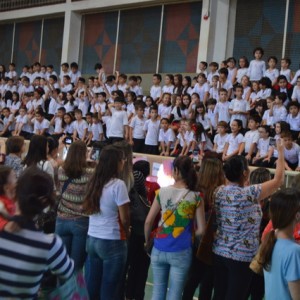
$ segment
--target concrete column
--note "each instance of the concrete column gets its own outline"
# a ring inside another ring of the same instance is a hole
[[[78,63],[79,59],[80,43],[81,36],[81,32],[82,14],[72,11],[70,8],[65,10],[64,30],[63,34],[62,55],[62,62],[68,62],[70,63],[74,61]]]
[[[207,61],[213,61],[220,62],[226,58],[227,39],[229,22],[230,0],[211,0],[210,21],[209,40],[207,50]]]
[[[198,71],[199,62],[202,61],[207,61],[208,53],[208,47],[210,36],[210,25],[211,21],[210,12],[210,0],[203,0],[202,3],[202,11],[200,25],[200,31],[199,44],[198,51],[197,64],[195,72],[197,73]]]

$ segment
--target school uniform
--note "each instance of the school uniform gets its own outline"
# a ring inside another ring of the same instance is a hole
[[[156,155],[159,154],[158,147],[158,140],[160,125],[160,120],[156,120],[154,121],[150,119],[146,121],[144,125],[144,131],[146,131],[145,144],[144,153]]]
[[[146,120],[146,119],[144,116],[142,119],[137,116],[134,116],[131,121],[129,126],[133,129],[132,135],[133,139],[133,144],[134,142],[133,148],[133,152],[142,153],[144,149],[145,140],[145,136],[144,127]]]

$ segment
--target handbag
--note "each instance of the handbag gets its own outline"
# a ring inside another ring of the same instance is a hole
[[[218,190],[217,188],[214,193],[213,198],[212,207],[209,215],[204,234],[203,235],[199,244],[196,255],[197,259],[206,264],[211,265],[213,264],[213,259],[214,255],[212,250],[213,246],[215,231],[215,226],[216,214],[214,206],[215,202],[215,197]]]
[[[67,300],[65,299],[72,300],[88,300],[89,298],[88,292],[86,286],[83,274],[80,270],[80,272],[74,273],[67,281],[55,288],[50,290],[42,290],[38,297],[38,299],[43,300]]]
[[[154,229],[150,234],[148,241],[145,245],[144,248],[148,256],[151,256],[151,252],[154,244],[154,240],[162,230],[164,225],[169,218],[173,215],[179,206],[180,204],[188,194],[190,192],[189,189],[185,195],[184,195],[180,201],[178,201],[175,207],[165,220],[163,221],[161,225]]]
[[[134,224],[141,224],[143,225],[151,207],[147,199],[141,196],[134,187],[130,190],[129,195],[130,201],[130,219],[133,225]]]

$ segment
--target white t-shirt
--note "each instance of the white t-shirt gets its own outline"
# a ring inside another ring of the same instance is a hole
[[[45,129],[47,129],[43,132],[47,133],[50,126],[50,122],[46,119],[43,119],[42,122],[38,122],[35,118],[31,121],[33,121],[34,127],[33,133],[36,134],[37,134],[37,132],[42,130]]]
[[[218,121],[224,121],[229,124],[230,118],[229,110],[230,104],[227,100],[226,102],[218,102],[216,105],[215,110],[215,114],[219,113],[218,114]]]
[[[298,71],[294,74],[296,75],[294,76],[292,81],[291,82],[292,85],[296,85],[297,77],[300,76],[300,70],[296,70]]]
[[[244,99],[238,100],[239,99],[234,99],[230,102],[229,109],[231,109],[234,111],[246,112],[250,111],[250,106],[248,101]],[[232,123],[234,119],[238,119],[242,121],[243,125],[243,128],[246,128],[247,122],[247,115],[239,114],[235,114],[231,116],[231,123]]]
[[[128,116],[132,114],[134,115],[135,113],[135,108],[134,103],[129,103],[129,105],[128,103],[126,108],[127,110],[127,114]]]
[[[237,71],[236,79],[239,84],[241,83],[241,80],[244,75],[247,75],[248,69],[249,68],[239,68]]]
[[[168,93],[173,94],[174,86],[175,85],[166,86],[165,84],[162,89],[162,93]]]
[[[266,157],[269,151],[270,147],[270,138],[265,139],[261,138],[260,138],[257,145],[257,149],[259,150],[260,157]]]
[[[35,111],[37,108],[39,107],[37,106],[41,106],[44,111],[44,102],[43,98],[39,98],[41,99],[33,99],[32,101],[32,105]]]
[[[170,117],[172,111],[172,107],[170,106],[166,106],[163,104],[159,104],[158,109],[158,115],[162,117],[160,118],[169,118],[169,115]]]
[[[184,134],[183,133],[179,133],[176,137],[179,141],[180,146],[183,147],[184,147],[185,141]]]
[[[54,129],[54,133],[61,133],[63,132],[62,123],[62,119],[58,117],[55,118]]]
[[[102,191],[101,198],[99,199],[100,203],[100,213],[94,214],[89,217],[89,222],[88,235],[92,237],[103,239],[112,240],[125,240],[126,238],[125,233],[120,223],[119,216],[119,207],[125,204],[130,202],[127,189],[125,184],[123,180],[117,179],[112,179],[105,185]]]
[[[82,139],[84,135],[85,129],[88,129],[88,125],[86,121],[85,120],[81,120],[80,122],[76,120],[73,123],[73,128],[75,132],[75,129],[77,133],[79,138]]]
[[[82,116],[85,117],[88,111],[89,105],[89,101],[87,97],[83,98],[85,99],[79,99],[78,97],[78,110],[79,108],[82,112]]]
[[[162,90],[161,86],[153,86],[155,85],[151,86],[150,92],[150,96],[152,97],[154,101],[158,98],[160,98],[161,94],[162,94]]]
[[[73,88],[72,84],[67,84],[69,85],[65,85],[61,87],[61,92],[65,92],[66,93],[73,90]]]
[[[244,137],[245,149],[245,153],[248,153],[250,150],[250,148],[253,143],[257,144],[259,139],[259,134],[258,130],[251,130],[246,132]]]
[[[69,124],[66,124],[64,129],[64,133],[71,135],[73,134],[74,130],[74,122],[73,122]]]
[[[235,152],[235,151],[239,149],[239,145],[243,142],[244,138],[244,137],[240,132],[239,134],[235,136],[232,133],[227,136],[226,143],[228,143],[228,147],[226,155],[230,155]]]
[[[222,136],[219,134],[215,135],[214,140],[214,144],[218,145],[217,146],[216,152],[219,153],[223,153],[223,152],[226,142],[228,134],[227,133]]]
[[[106,126],[106,136],[108,139],[111,135],[110,131],[111,129],[111,118],[112,120],[111,116],[104,116],[103,115],[102,120]]]
[[[203,115],[205,116],[203,118],[202,115],[198,114],[196,118],[196,123],[201,123],[203,126],[205,130],[211,129],[210,128],[210,119],[209,119],[207,114]]]
[[[228,91],[233,88],[232,83],[231,81],[227,79],[225,83],[220,83],[219,81],[220,88],[223,88],[227,90]]]
[[[133,127],[133,133],[132,131],[133,138],[138,139],[145,139],[144,124],[145,126],[146,119],[144,116],[141,120],[138,116],[134,116],[131,121],[130,126],[132,129]]]
[[[268,88],[264,90],[261,89],[257,94],[257,98],[264,99],[265,99],[270,96],[271,96],[272,90],[269,88]]]
[[[100,141],[100,134],[103,134],[103,128],[101,123],[96,123],[98,124],[93,123],[91,126],[92,137],[92,141]]]
[[[24,115],[23,117],[20,115],[19,114],[16,118],[16,128],[14,129],[18,130],[19,128],[19,126],[23,125],[22,130],[22,131],[32,133],[32,126],[30,126],[29,121],[27,115]]]
[[[272,82],[274,82],[277,78],[279,75],[279,73],[278,68],[277,70],[276,68],[272,70],[268,69],[264,72],[264,77],[268,77],[271,81]]]
[[[217,100],[218,103],[219,100],[219,89],[217,88],[211,87],[209,91],[209,97]]]
[[[14,124],[15,126],[14,121],[14,115],[12,114],[10,114],[8,118],[4,117],[3,120],[3,125],[6,126],[10,121],[11,123],[12,124],[8,127],[8,131],[12,131],[14,128]]]
[[[186,117],[185,115],[185,111],[180,108],[179,109],[179,110],[181,114],[181,116],[179,116],[178,111],[178,107],[174,106],[171,112],[171,113],[174,117],[175,122],[176,121],[180,121],[181,119]]]
[[[69,74],[69,75],[71,79],[71,83],[76,83],[79,77],[81,77],[81,73],[78,69],[74,74],[71,70]]]
[[[200,101],[203,101],[204,99],[205,93],[209,93],[209,85],[205,82],[202,86],[198,85],[200,84],[198,83],[194,86],[193,93],[197,93],[199,95],[200,99]]]
[[[186,131],[184,135],[184,139],[187,145],[188,147],[190,143],[194,141],[195,141],[195,135],[193,131]]]
[[[165,144],[169,144],[167,143],[171,142],[170,149],[174,148],[175,135],[173,130],[170,128],[168,128],[167,131],[165,131],[162,129],[160,129],[159,134],[159,142],[164,142]]]
[[[215,110],[208,109],[207,114],[208,119],[209,119],[211,124],[214,130],[215,129],[217,128],[216,120],[215,116],[216,116]]]
[[[145,144],[148,145],[157,146],[158,144],[158,140],[160,125],[160,120],[157,120],[153,121],[150,119],[146,121],[144,125],[144,131],[148,132],[146,133]]]
[[[289,83],[290,81],[291,83],[291,71],[290,69],[282,70],[281,68],[280,73],[280,75],[284,75]]]
[[[273,116],[270,116],[270,109],[269,109],[265,111],[262,119],[266,121],[266,125],[271,126],[274,124],[273,120]]]
[[[290,129],[294,131],[300,131],[300,113],[297,113],[299,114],[295,117],[292,117],[291,113],[290,115],[289,113],[286,119],[286,122],[290,124]]]
[[[299,104],[300,102],[300,88],[297,86],[296,86],[293,88],[292,99],[296,99],[298,102]]]
[[[50,103],[49,104],[48,113],[52,115],[54,115],[56,113],[58,106],[58,104],[55,99],[51,97]]]
[[[219,76],[219,72],[217,71],[213,73],[211,72],[208,74],[207,79],[208,83],[211,84],[212,82],[212,77],[215,76]]]
[[[250,79],[250,81],[259,81],[263,76],[266,70],[266,65],[264,61],[260,60],[252,60],[250,63],[247,74]]]
[[[298,163],[298,166],[300,166],[300,146],[298,144],[294,143],[293,144],[292,148],[288,150],[289,149],[284,148],[284,156],[285,160],[286,160],[291,163],[294,164]]]
[[[274,105],[273,110],[273,124],[274,124],[280,121],[286,121],[287,113],[287,111],[285,107],[283,106],[279,107],[276,105]]]
[[[110,137],[117,137],[124,138],[124,126],[127,126],[128,124],[128,119],[126,111],[120,110],[115,110],[113,107],[111,110],[112,114],[110,128]]]

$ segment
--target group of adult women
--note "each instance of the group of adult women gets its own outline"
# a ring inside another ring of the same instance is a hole
[[[204,159],[198,175],[191,159],[186,156],[177,157],[173,163],[174,184],[158,190],[144,225],[144,235],[141,228],[131,228],[129,191],[134,187],[146,197],[145,180],[149,172],[149,163],[139,163],[134,171],[132,163],[132,154],[130,146],[124,142],[104,147],[101,152],[99,162],[92,169],[87,162],[87,147],[82,141],[76,141],[70,146],[65,162],[60,161],[57,155],[59,144],[41,136],[34,136],[30,144],[28,154],[22,163],[21,158],[23,144],[17,139],[7,142],[8,155],[11,167],[17,171],[20,163],[24,167],[18,174],[18,182],[12,168],[1,166],[0,171],[1,214],[0,223],[0,253],[5,262],[0,264],[0,297],[18,297],[32,299],[37,295],[43,274],[48,268],[62,280],[68,279],[74,270],[85,269],[85,277],[90,299],[143,299],[149,261],[143,247],[144,241],[147,248],[153,236],[154,242],[151,257],[154,283],[152,299],[192,299],[196,287],[201,283],[200,299],[247,299],[250,294],[255,295],[254,274],[248,267],[258,250],[262,217],[261,203],[269,205],[274,229],[268,233],[260,248],[260,261],[265,269],[266,299],[297,299],[300,293],[300,273],[296,265],[300,258],[299,246],[292,241],[294,224],[300,220],[300,199],[298,189],[285,189],[275,192],[283,184],[284,172],[283,146],[280,139],[277,144],[278,154],[277,166],[274,178],[258,184],[249,184],[250,173],[247,161],[241,156],[234,156],[223,165],[220,161],[213,159]],[[207,216],[214,210],[216,217],[216,230],[213,247],[215,265],[211,266],[195,260],[195,246],[205,232]],[[38,216],[54,204],[54,190],[60,191],[55,228],[56,235],[49,236],[37,231],[34,225]],[[152,229],[159,212],[161,216],[157,229]],[[143,268],[137,267],[142,262]]]

